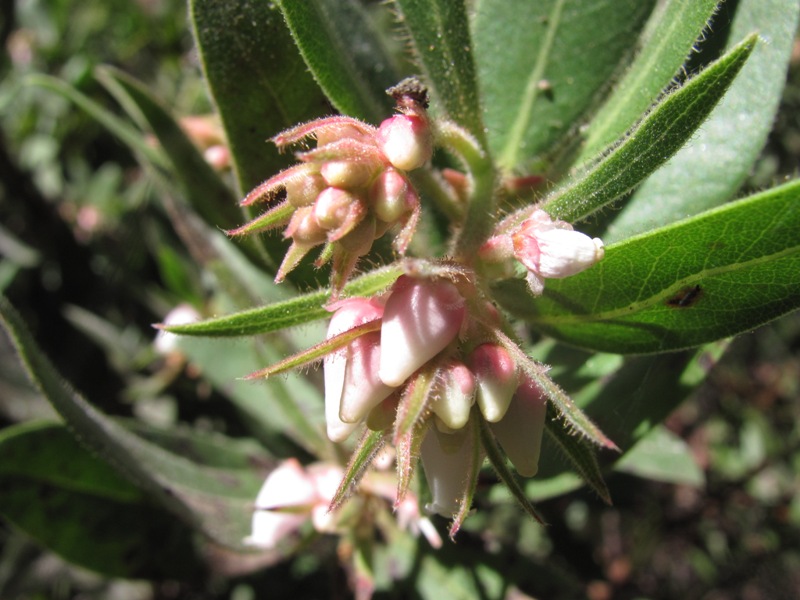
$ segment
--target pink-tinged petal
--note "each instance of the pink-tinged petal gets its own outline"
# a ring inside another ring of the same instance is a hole
[[[348,365],[348,353],[346,347],[328,355],[324,358],[324,377],[327,432],[330,439],[335,442],[340,442],[345,440],[357,426],[358,422],[346,423],[340,417]],[[364,323],[381,318],[384,309],[380,301],[375,299],[357,298],[350,298],[336,303],[331,307],[335,312],[331,319],[327,334],[328,339]]]
[[[531,272],[539,278],[563,278],[573,275],[590,267],[603,258],[604,250],[602,241],[572,230],[570,225],[562,221],[553,221],[543,210],[535,210],[512,235],[515,257]],[[540,288],[539,281],[529,281],[532,291]]]
[[[279,543],[299,529],[308,518],[308,515],[256,510],[252,516],[251,527],[251,534],[243,540],[246,545],[264,549],[275,549]]]
[[[503,419],[496,423],[490,423],[491,430],[519,474],[525,477],[532,477],[537,473],[543,435],[546,412],[546,399],[535,382],[525,377],[515,394]]]
[[[442,279],[437,280],[417,279],[403,275],[397,280],[386,303],[381,330],[381,355],[379,377],[388,386],[399,387],[414,372],[450,344],[457,336],[465,316],[465,303],[454,284]]]
[[[564,278],[578,273],[589,268],[604,257],[604,249],[602,241],[598,238],[592,238],[580,232],[562,229],[553,229],[537,234],[537,241],[540,255],[538,273],[545,278]]]
[[[378,144],[389,162],[396,168],[407,171],[421,167],[431,158],[433,150],[432,136],[429,123],[425,118],[415,115],[400,114],[389,118],[381,123],[377,135]]]
[[[394,388],[384,384],[378,376],[381,349],[380,344],[380,332],[375,331],[362,336],[355,340],[345,349],[347,360],[342,395],[340,403],[340,419],[347,423],[356,423],[365,418],[370,411],[393,392]]]
[[[475,376],[464,364],[458,361],[452,361],[439,371],[438,376],[440,380],[437,388],[439,392],[438,398],[431,404],[431,409],[447,428],[454,430],[460,429],[465,426],[469,418],[471,408],[475,400],[477,388]]]
[[[314,203],[314,217],[318,225],[327,230],[335,229],[341,225],[347,217],[352,205],[360,203],[359,198],[354,194],[348,191],[333,187],[329,187],[322,191],[319,195]]]
[[[464,429],[452,434],[445,434],[431,427],[422,443],[421,450],[421,458],[424,472],[432,497],[432,502],[426,505],[425,510],[432,514],[437,514],[450,518],[460,511],[461,501],[473,458],[472,436]]]
[[[257,496],[255,503],[256,508],[261,510],[276,509],[287,507],[310,506],[318,501],[317,491],[314,483],[297,459],[290,458],[285,461],[268,475]]]
[[[506,349],[499,345],[491,343],[485,343],[476,347],[470,355],[468,363],[478,382],[477,401],[482,413],[488,422],[495,422],[501,420],[506,413],[519,381],[516,365]]]

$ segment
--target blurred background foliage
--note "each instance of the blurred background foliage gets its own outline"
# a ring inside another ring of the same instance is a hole
[[[68,83],[115,115],[124,112],[94,76],[98,65],[112,65],[144,82],[178,117],[211,113],[182,0],[2,0],[0,37],[0,288],[17,308],[63,376],[107,414],[133,418],[145,424],[241,437],[253,434],[245,414],[191,364],[156,353],[152,325],[180,302],[202,308],[209,292],[208,273],[176,233],[155,174],[141,167],[132,152],[93,118],[60,95],[27,83],[30,74],[50,74]],[[467,589],[481,589],[485,597],[749,599],[795,598],[800,589],[800,315],[794,314],[735,340],[703,386],[667,421],[661,443],[677,447],[673,468],[638,460],[634,469],[610,475],[608,483],[615,504],[609,507],[585,490],[552,498],[538,504],[550,527],[542,528],[522,515],[515,504],[490,501],[488,488],[477,495],[478,512],[467,520],[457,545],[434,553],[421,542],[416,564],[397,563],[397,553],[378,560],[378,597],[428,596],[446,581],[454,597],[469,597]],[[348,597],[346,575],[339,567],[333,540],[321,538],[293,559],[256,572],[240,558],[200,556],[178,533],[170,542],[186,567],[149,580],[118,579],[76,567],[44,548],[7,521],[0,521],[0,598],[168,599],[175,598]],[[787,87],[773,134],[746,187],[752,192],[796,175],[800,148],[800,46],[796,45]],[[2,339],[0,367],[0,426],[55,417],[50,405],[29,386],[7,342]],[[274,457],[300,452],[296,447],[270,447]],[[54,511],[48,518],[67,521],[77,516]],[[472,581],[472,587],[455,584],[459,578]]]

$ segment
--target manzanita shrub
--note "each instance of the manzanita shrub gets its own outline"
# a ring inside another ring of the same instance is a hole
[[[513,497],[524,512],[541,521],[533,502],[588,485],[603,501],[612,502],[603,475],[623,461],[636,465],[636,443],[651,434],[668,435],[658,425],[704,378],[729,339],[800,306],[800,184],[794,180],[744,197],[740,191],[770,132],[783,86],[800,9],[798,0],[740,0],[721,23],[716,0],[475,0],[396,0],[387,6],[348,0],[191,0],[188,11],[200,60],[222,129],[213,140],[200,134],[200,122],[182,124],[141,83],[107,66],[95,76],[131,117],[122,120],[59,80],[39,76],[30,83],[68,96],[128,143],[162,189],[167,215],[208,278],[208,300],[173,312],[159,326],[159,349],[181,354],[244,413],[265,448],[201,434],[152,430],[106,417],[61,380],[7,302],[1,306],[5,325],[32,378],[78,436],[124,477],[88,455],[85,468],[109,471],[103,484],[121,511],[166,509],[218,549],[252,554],[251,568],[288,558],[319,532],[332,534],[356,595],[366,597],[409,571],[418,533],[433,547],[455,543],[473,512]],[[127,566],[80,555],[40,523],[19,523],[69,559],[111,574],[132,575]],[[36,444],[69,444],[45,427],[28,427],[4,436],[1,443],[20,452]],[[375,567],[388,556],[399,562],[391,573]],[[143,142],[141,129],[152,132],[159,144]],[[321,363],[322,379],[307,368]]]

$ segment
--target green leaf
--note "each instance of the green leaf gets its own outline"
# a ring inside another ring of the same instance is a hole
[[[303,324],[328,317],[331,313],[324,308],[329,299],[330,292],[326,290],[295,297],[288,300],[222,317],[185,325],[159,326],[168,332],[185,335],[223,337],[246,336],[274,331]],[[402,273],[402,268],[396,265],[392,265],[372,271],[353,280],[344,287],[346,296],[369,296],[389,287]]]
[[[72,86],[56,78],[45,75],[38,74],[27,77],[26,83],[52,90],[62,95],[83,110],[122,141],[135,152],[142,156],[145,161],[159,168],[165,169],[169,167],[169,161],[162,151],[151,146],[147,141],[143,133],[135,128],[80,92]]]
[[[261,0],[191,0],[189,4],[190,17],[205,76],[225,129],[242,194],[287,165],[292,157],[279,154],[277,149],[266,141],[277,133],[299,122],[317,117],[326,110],[326,101],[297,50],[281,13],[274,3]]]
[[[781,98],[800,13],[800,0],[741,0],[737,5],[735,17],[729,38],[735,41],[756,30],[760,40],[747,63],[720,103],[687,145],[640,187],[610,227],[607,241],[615,241],[703,211],[729,201],[746,180],[767,139]]]
[[[382,431],[373,431],[365,429],[351,456],[344,476],[331,501],[329,510],[332,512],[338,509],[349,497],[366,471],[385,444],[387,437],[386,433]]]
[[[661,482],[699,487],[703,485],[705,481],[704,473],[695,460],[687,443],[664,427],[658,426],[640,442],[617,463],[616,470],[641,477]]]
[[[186,195],[193,207],[208,223],[217,227],[232,227],[239,224],[242,219],[242,213],[237,207],[238,200],[189,139],[170,113],[151,93],[142,83],[116,69],[109,67],[99,67],[97,71],[97,79],[111,92],[132,117],[139,111],[159,141],[172,165],[172,170],[186,190]]]
[[[498,298],[506,308],[524,318],[549,335],[572,344],[603,351],[622,353],[662,352],[695,346],[749,330],[797,308],[800,302],[800,180],[790,183],[609,247],[603,260],[592,268],[571,278],[547,281],[543,297],[535,299],[525,296],[521,280],[506,281],[497,286]]]
[[[594,0],[481,0],[477,3],[473,27],[475,42],[475,56],[491,150],[498,158],[499,167],[507,171],[531,169],[531,158],[555,144],[591,106],[616,70],[622,58],[631,53],[642,24],[652,8],[654,0],[616,0],[612,2],[598,2]]]
[[[114,577],[159,579],[192,577],[200,574],[200,564],[194,551],[191,531],[172,515],[148,501],[142,492],[105,462],[82,447],[64,425],[40,422],[14,426],[0,432],[0,514],[47,547],[69,561],[89,569]]]
[[[320,86],[340,113],[377,123],[386,118],[391,111],[393,103],[385,93],[386,89],[396,84],[400,78],[389,54],[364,8],[353,0],[308,0],[301,2],[290,0],[279,0],[278,3],[302,55]]]
[[[296,452],[298,447],[316,456],[327,456],[331,454],[330,445],[324,434],[324,411],[321,393],[308,379],[297,374],[291,374],[285,378],[276,377],[256,383],[242,380],[244,376],[280,360],[282,356],[274,339],[271,344],[262,344],[254,340],[246,343],[185,337],[178,340],[178,346],[192,364],[200,370],[205,378],[243,414],[243,421],[268,449],[279,455]],[[286,443],[287,439],[291,440],[296,446]]]
[[[5,298],[0,297],[0,318],[32,381],[57,410],[77,435],[93,450],[178,517],[217,542],[230,547],[240,547],[242,539],[249,533],[249,520],[253,499],[261,484],[260,477],[251,470],[234,470],[203,467],[145,441],[97,410],[63,380],[38,347],[18,315]]]
[[[425,75],[432,101],[434,112],[453,121],[466,129],[485,146],[485,135],[476,80],[466,11],[463,0],[396,0],[395,7],[399,12],[401,19],[400,25],[405,28],[413,45],[417,60]]]
[[[585,141],[577,164],[596,155],[607,146],[623,136],[641,117],[680,70],[716,10],[720,0],[668,0],[657,4],[642,34],[640,42],[641,50],[628,70],[590,123],[585,134]]]
[[[665,97],[626,139],[618,147],[595,166],[554,192],[545,202],[543,208],[554,217],[571,222],[582,219],[628,192],[650,175],[689,140],[727,90],[755,47],[756,36],[752,35],[675,92]]]

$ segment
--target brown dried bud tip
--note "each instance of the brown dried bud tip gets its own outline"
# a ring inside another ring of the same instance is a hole
[[[412,103],[417,104],[426,110],[429,104],[427,87],[417,78],[413,76],[404,79],[394,86],[386,90],[387,94],[394,98],[398,106],[402,108]]]

